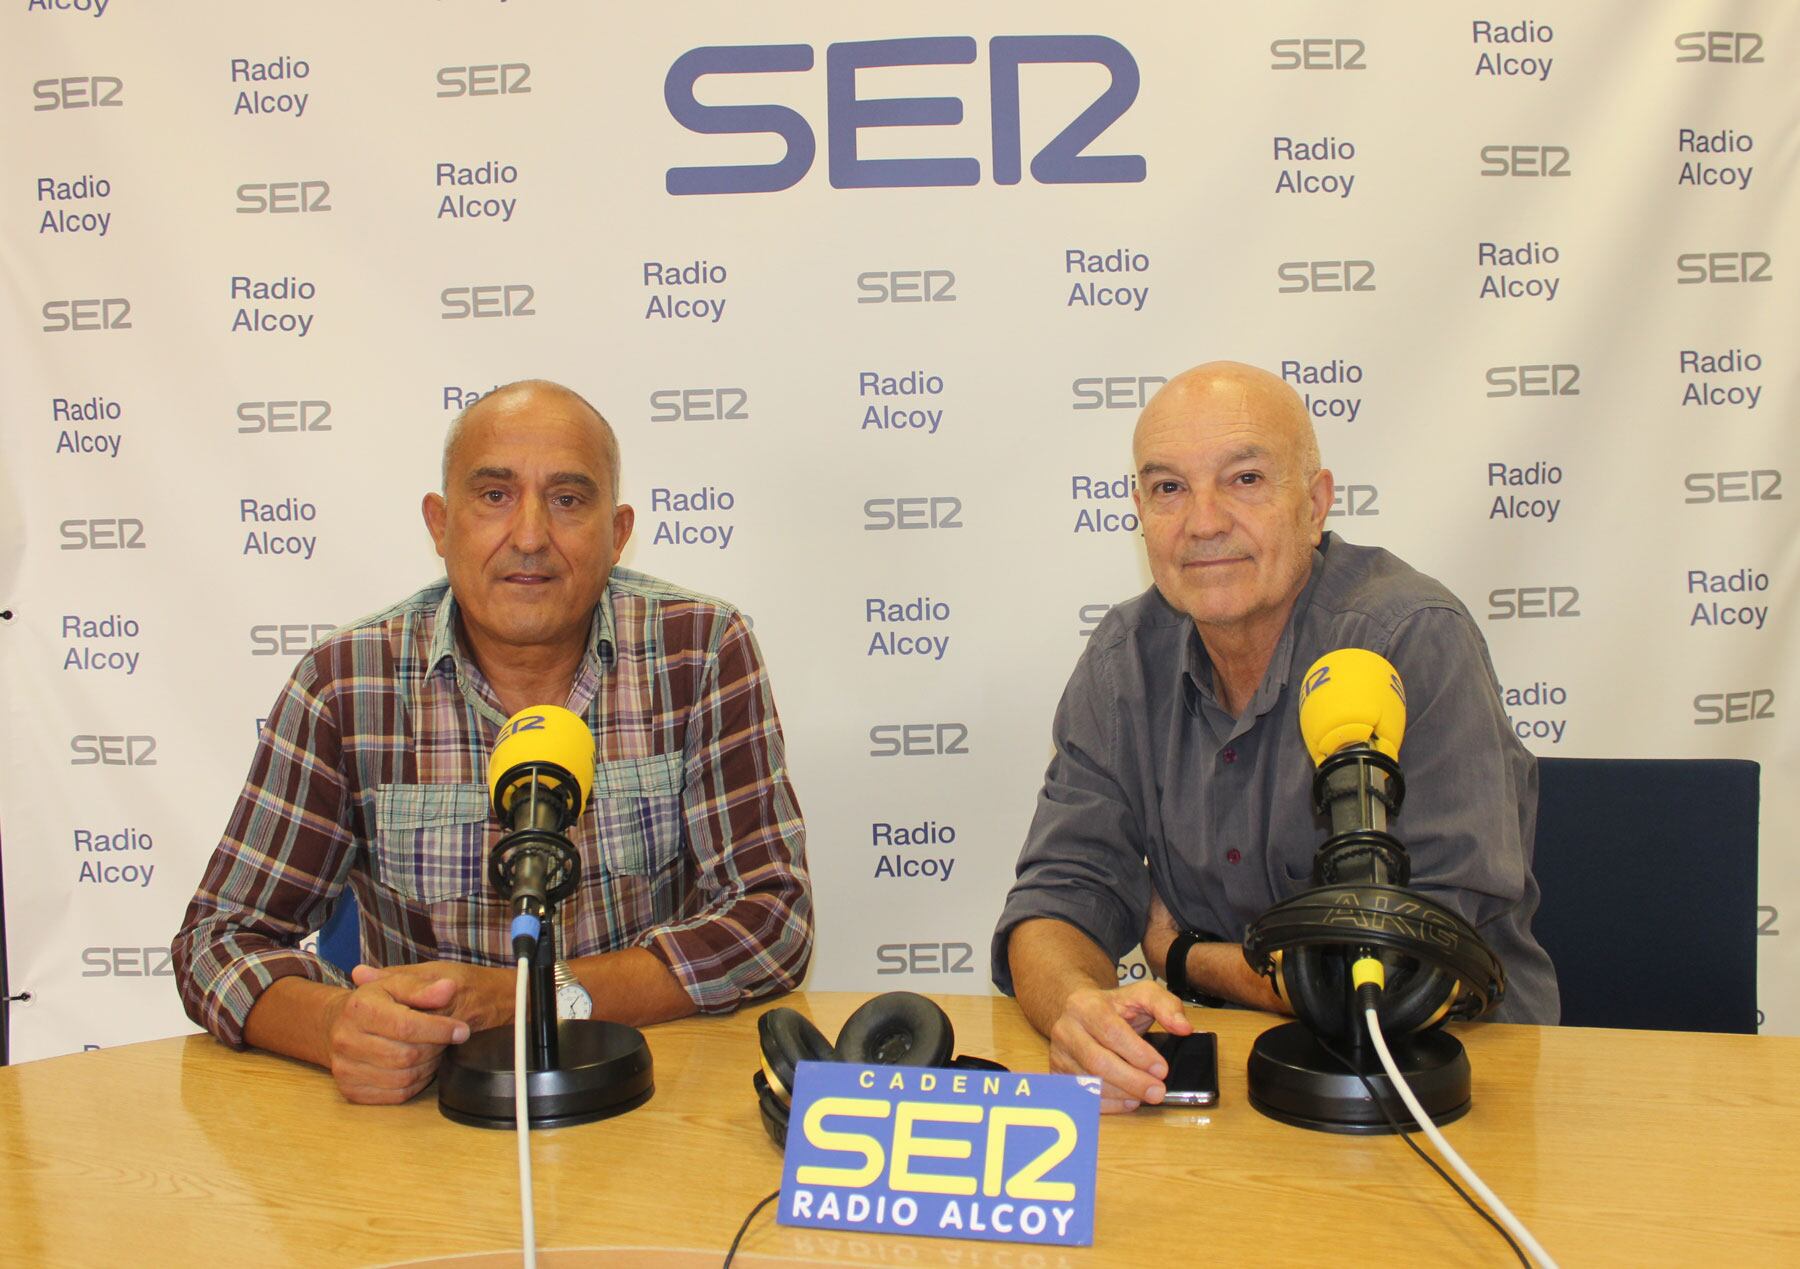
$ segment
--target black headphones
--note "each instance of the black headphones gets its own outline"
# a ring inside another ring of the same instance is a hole
[[[869,1065],[896,1065],[1000,1071],[1009,1069],[989,1059],[953,1055],[954,1037],[951,1020],[935,1002],[913,992],[891,992],[869,999],[848,1018],[833,1045],[812,1022],[793,1008],[779,1007],[764,1012],[757,1021],[762,1065],[752,1077],[765,1129],[778,1148],[785,1148],[795,1067],[800,1061],[833,1061]]]
[[[1293,1008],[1296,1018],[1327,1040],[1354,1040],[1360,1033],[1360,1021],[1349,967],[1361,948],[1376,952],[1385,967],[1386,984],[1376,1010],[1384,1034],[1399,1036],[1450,1021],[1479,1018],[1503,998],[1506,977],[1498,959],[1473,928],[1458,913],[1404,885],[1321,885],[1272,906],[1251,925],[1244,942],[1245,957],[1253,969],[1269,977],[1276,992]]]

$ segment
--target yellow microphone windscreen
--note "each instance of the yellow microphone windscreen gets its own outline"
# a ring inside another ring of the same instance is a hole
[[[592,731],[581,717],[561,706],[534,706],[521,711],[510,718],[499,734],[488,765],[488,783],[491,797],[504,797],[501,812],[509,810],[514,790],[499,791],[497,784],[507,771],[522,763],[537,761],[556,764],[574,777],[579,790],[577,817],[584,811],[594,779],[595,743]]]
[[[1407,724],[1404,688],[1395,667],[1379,654],[1361,648],[1344,648],[1323,655],[1307,671],[1302,683],[1299,718],[1303,739],[1316,764],[1349,743],[1365,743],[1396,760]]]

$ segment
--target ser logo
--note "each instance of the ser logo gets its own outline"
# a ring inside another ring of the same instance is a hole
[[[960,498],[952,496],[912,497],[868,499],[864,502],[865,531],[960,529],[964,527],[960,517],[962,506]]]
[[[1578,618],[1583,614],[1576,606],[1580,598],[1577,587],[1556,585],[1494,589],[1490,592],[1488,620]]]
[[[1571,363],[1496,366],[1488,368],[1485,378],[1489,386],[1486,396],[1490,398],[1571,396],[1580,395],[1578,385],[1581,374],[1579,366]]]
[[[336,627],[329,623],[271,623],[255,625],[250,628],[251,655],[256,657],[275,656],[297,656],[309,650]]]
[[[1568,167],[1571,156],[1570,148],[1560,145],[1519,145],[1493,144],[1482,147],[1480,152],[1482,163],[1480,174],[1485,177],[1567,177],[1572,175]]]
[[[528,94],[533,90],[528,84],[532,68],[525,63],[446,66],[437,70],[436,81],[440,87],[435,96],[442,98],[472,97]]]
[[[1761,64],[1764,60],[1761,54],[1764,39],[1758,32],[1694,31],[1676,35],[1674,43],[1678,53],[1676,63],[1709,62],[1743,64]]]
[[[1369,292],[1376,290],[1374,262],[1367,260],[1313,260],[1282,262],[1276,270],[1282,284],[1276,290],[1282,294],[1308,293]]]
[[[652,422],[746,421],[750,419],[747,390],[735,387],[663,389],[650,393]]]
[[[924,974],[973,974],[973,946],[962,942],[919,942],[915,943],[891,943],[879,945],[876,950],[877,975]]]
[[[968,726],[959,722],[884,724],[873,726],[868,734],[872,745],[869,755],[873,758],[955,756],[966,756],[969,752],[966,742],[969,734]]]
[[[957,278],[952,271],[944,269],[903,270],[863,272],[857,275],[858,304],[955,302],[957,298],[953,289]]]
[[[951,126],[964,121],[961,97],[858,97],[857,72],[864,69],[974,64],[978,43],[965,35],[833,43],[826,50],[826,126],[829,182],[835,189],[973,186],[981,181],[980,161],[973,157],[859,158],[859,130],[866,128]],[[1021,66],[1037,64],[1099,65],[1111,76],[1106,88],[1036,154],[1029,164],[1032,178],[1043,185],[1139,182],[1145,180],[1146,162],[1139,154],[1089,155],[1082,152],[1130,109],[1139,91],[1139,67],[1129,51],[1109,37],[1087,36],[997,36],[989,42],[993,181],[1004,186],[1021,182]],[[666,190],[673,195],[761,193],[789,190],[811,171],[818,145],[811,123],[797,110],[777,104],[704,105],[694,91],[700,79],[713,75],[788,74],[813,70],[816,55],[809,44],[698,47],[681,54],[671,66],[664,83],[664,100],[674,120],[698,135],[775,136],[785,143],[785,154],[774,163],[676,167],[666,170]]]
[[[157,746],[156,737],[149,735],[107,735],[85,734],[72,736],[70,746],[73,756],[69,765],[145,766],[158,765],[154,756]]]
[[[166,946],[126,947],[95,946],[83,948],[81,977],[173,977],[171,949]]]
[[[1774,689],[1764,688],[1729,692],[1699,694],[1692,700],[1695,713],[1693,724],[1702,726],[1731,724],[1775,719],[1773,708],[1775,697]]]
[[[240,423],[236,431],[245,434],[272,433],[321,432],[333,430],[327,420],[333,411],[330,402],[323,400],[240,401],[237,407],[236,415]]]
[[[1098,376],[1078,378],[1072,382],[1073,403],[1071,408],[1076,411],[1129,409],[1142,410],[1147,404],[1155,389],[1167,382],[1166,377],[1155,375],[1132,376]]]
[[[1685,253],[1677,256],[1678,285],[1758,283],[1773,281],[1769,271],[1773,260],[1768,252],[1760,251]]]
[[[1077,611],[1078,623],[1078,636],[1084,638],[1091,637],[1105,616],[1114,605],[1107,603],[1094,603],[1080,606]]]
[[[1269,49],[1274,59],[1269,66],[1271,70],[1334,71],[1359,71],[1368,69],[1362,59],[1367,50],[1364,41],[1356,38],[1295,37],[1274,40]]]
[[[131,301],[120,296],[108,298],[56,300],[45,302],[41,311],[45,322],[41,329],[48,333],[132,329],[130,318]]]
[[[121,107],[125,104],[120,99],[122,80],[115,76],[54,77],[37,81],[33,84],[33,95],[42,104],[34,105],[34,112],[102,107]]]
[[[299,214],[331,211],[329,183],[323,180],[299,180],[240,184],[237,188],[237,214]]]
[[[1379,491],[1375,485],[1347,484],[1335,488],[1328,516],[1373,516],[1381,514],[1377,506]]]
[[[1688,504],[1729,503],[1783,500],[1779,490],[1783,474],[1777,469],[1750,470],[1688,473],[1683,483],[1689,494],[1683,501]]]
[[[445,288],[440,295],[442,320],[460,320],[474,318],[506,318],[536,316],[536,310],[532,307],[535,297],[534,287],[528,284],[491,284]]]
[[[141,550],[147,548],[143,540],[144,523],[141,519],[113,517],[109,518],[73,519],[62,521],[59,527],[63,541],[58,549],[65,550]]]

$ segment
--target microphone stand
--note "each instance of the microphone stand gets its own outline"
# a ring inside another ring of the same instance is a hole
[[[1344,1012],[1341,1030],[1296,1004],[1298,1020],[1266,1030],[1254,1043],[1247,1067],[1249,1101],[1264,1115],[1297,1126],[1346,1134],[1375,1134],[1395,1131],[1378,1102],[1399,1106],[1399,1100],[1376,1054],[1349,980],[1349,965],[1361,957],[1393,952],[1419,963],[1416,974],[1442,964],[1456,983],[1481,981],[1474,953],[1454,954],[1464,935],[1477,945],[1480,936],[1454,913],[1410,889],[1410,860],[1403,844],[1389,831],[1389,817],[1399,812],[1406,790],[1397,761],[1364,744],[1351,744],[1322,760],[1313,783],[1314,810],[1329,820],[1331,835],[1315,854],[1313,888],[1273,906],[1253,923],[1245,938],[1245,957],[1258,972],[1270,973],[1273,955],[1322,957],[1318,973],[1330,973]],[[1470,1066],[1463,1044],[1431,1021],[1415,1032],[1386,1036],[1397,1066],[1434,1123],[1446,1124],[1466,1113],[1472,1103]],[[1427,937],[1427,930],[1448,941],[1447,947]],[[1442,1013],[1456,1017],[1447,998]]]
[[[546,916],[528,975],[528,1011],[527,1058],[530,1070],[545,1071],[558,1069],[560,1057],[554,967],[556,957],[553,920]]]
[[[547,910],[528,975],[527,1068],[525,1078],[530,1126],[559,1127],[589,1122],[630,1111],[650,1100],[654,1090],[652,1059],[642,1032],[631,1026],[600,1020],[558,1020],[556,1004],[554,904]],[[471,1126],[508,1130],[516,1129],[513,1029],[511,1024],[476,1032],[465,1043],[447,1048],[438,1073],[439,1110],[448,1119]]]

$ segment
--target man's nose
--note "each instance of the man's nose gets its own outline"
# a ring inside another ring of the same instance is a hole
[[[548,539],[548,510],[542,499],[527,497],[520,500],[517,512],[513,519],[511,536],[513,544],[520,553],[530,555],[543,548]]]
[[[1229,532],[1232,526],[1232,519],[1222,499],[1212,490],[1198,487],[1195,491],[1188,507],[1183,528],[1189,536],[1200,538],[1211,538]]]

